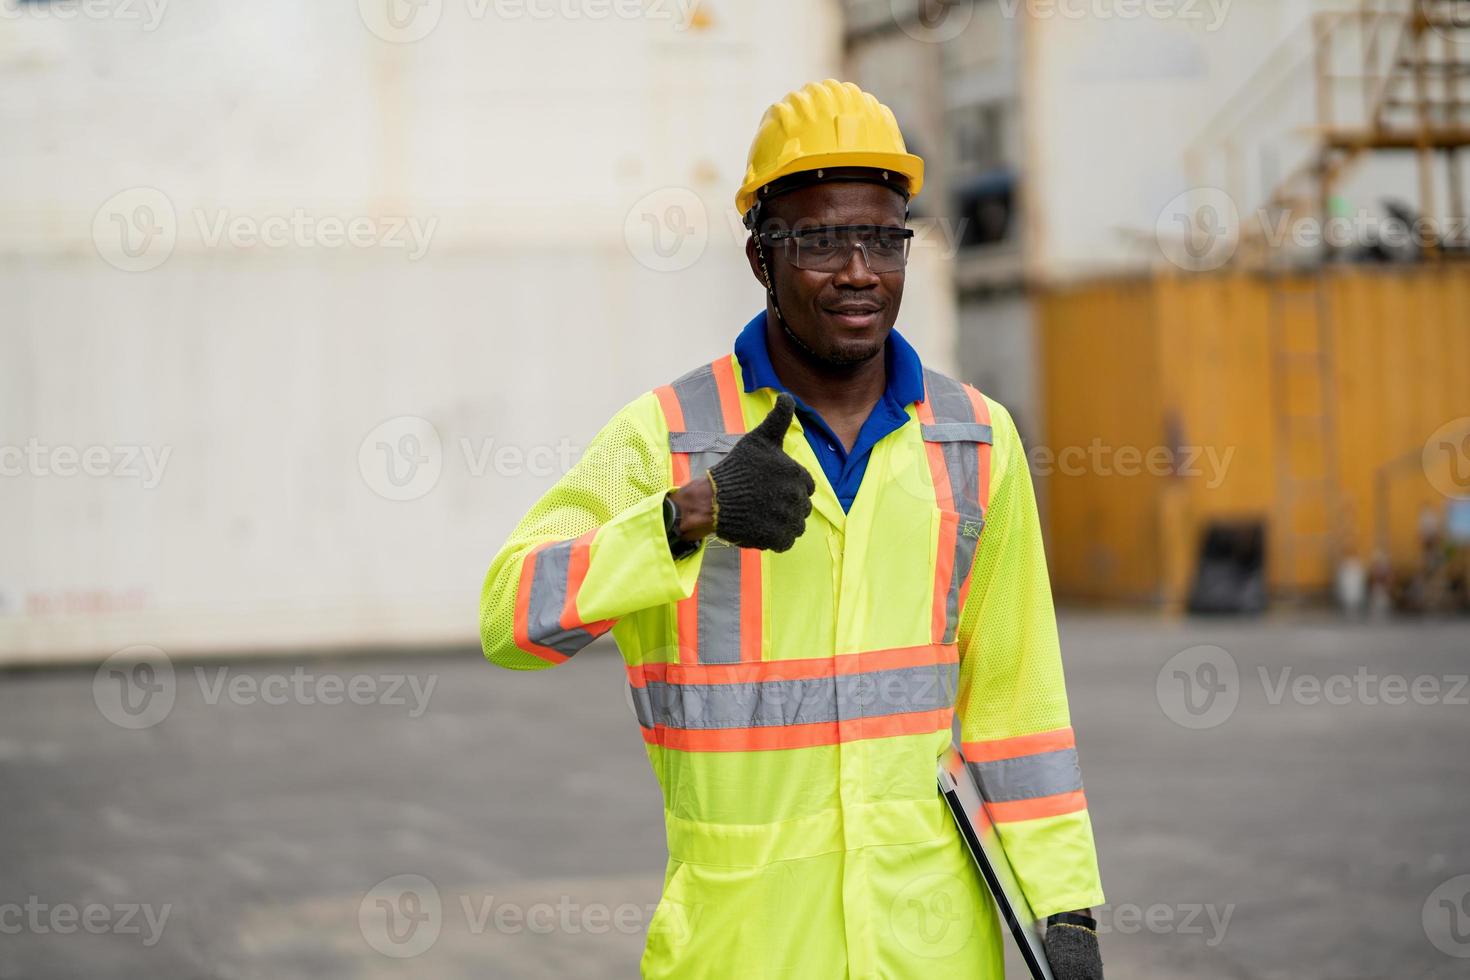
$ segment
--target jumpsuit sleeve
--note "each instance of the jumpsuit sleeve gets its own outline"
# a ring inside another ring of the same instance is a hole
[[[480,628],[483,653],[493,664],[515,670],[539,670],[560,664],[630,613],[687,598],[694,588],[705,548],[676,563],[668,548],[663,521],[663,496],[673,487],[667,428],[652,392],[624,407],[594,438],[580,460],[525,514],[489,567],[480,599]]]
[[[1052,596],[1034,493],[1022,443],[1008,411],[990,400],[993,428],[990,503],[958,629],[961,661],[957,702],[963,755],[987,799],[1002,842],[1034,914],[1041,916],[1099,905],[1104,901],[1067,699]]]

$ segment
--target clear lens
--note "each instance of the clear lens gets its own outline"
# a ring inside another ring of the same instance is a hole
[[[874,274],[901,270],[906,264],[909,247],[909,238],[884,234],[880,231],[857,233],[839,233],[819,231],[787,239],[788,256],[795,267],[809,271],[836,272],[846,267],[851,258],[854,247],[862,249],[868,267]]]

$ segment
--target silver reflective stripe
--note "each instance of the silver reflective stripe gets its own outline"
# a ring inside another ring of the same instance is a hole
[[[961,441],[947,439],[940,442],[950,477],[952,494],[957,512],[966,517],[982,517],[978,501],[979,480],[978,475],[978,441]],[[973,406],[961,383],[938,373],[926,370],[926,391],[936,423],[946,427],[958,423],[976,425]]]
[[[989,444],[993,442],[991,425],[974,422],[950,422],[950,423],[921,424],[921,434],[924,441],[933,442],[977,442]]]
[[[735,663],[741,661],[741,607],[743,599],[741,587],[741,548],[710,540],[706,545],[698,582],[697,627],[697,662],[706,664]]]
[[[680,434],[680,441],[704,442],[696,448],[675,447],[675,432],[670,433],[670,450],[688,454],[691,480],[704,475],[729,449],[710,437],[715,434],[724,435],[725,426],[717,382],[711,365],[705,365],[682,376],[670,385],[679,403],[684,419],[685,430]]]
[[[684,416],[685,428],[689,431],[723,432],[725,428],[718,388],[712,365],[706,364],[687,373],[670,384],[677,397]]]
[[[701,730],[735,729],[810,724],[952,708],[958,679],[958,664],[948,663],[818,678],[725,684],[678,684],[655,680],[631,689],[635,712],[641,726]]]
[[[979,444],[992,444],[992,428],[976,421],[974,406],[961,383],[944,375],[925,369],[926,394],[936,422],[921,426],[921,437],[941,446],[950,480],[950,491],[959,520],[955,542],[954,569],[946,599],[946,627],[943,642],[953,642],[957,636],[960,592],[969,575],[984,523],[984,512],[979,500],[980,485],[979,470],[980,461]]]
[[[669,434],[670,451],[675,452],[687,453],[710,452],[728,452],[742,436],[738,433],[691,431],[675,432]]]
[[[978,783],[986,800],[990,802],[1011,802],[1052,796],[1081,790],[1083,786],[1076,748],[1060,750],[1015,758],[981,763],[967,763]]]
[[[541,549],[528,559],[534,561],[527,615],[527,638],[538,645],[548,647],[566,656],[571,656],[596,639],[593,634],[582,628],[562,629],[560,622],[567,596],[570,556],[575,540],[567,540]]]

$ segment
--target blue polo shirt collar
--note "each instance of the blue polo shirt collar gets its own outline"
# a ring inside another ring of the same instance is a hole
[[[923,366],[917,352],[895,329],[889,332],[885,350],[887,384],[885,390],[862,427],[851,451],[845,451],[840,441],[819,414],[793,395],[807,438],[844,510],[849,509],[860,485],[871,450],[876,443],[908,421],[907,406],[924,398]],[[749,321],[735,341],[734,351],[741,366],[744,390],[749,393],[764,387],[786,392],[771,362],[766,340],[767,314],[763,311]]]

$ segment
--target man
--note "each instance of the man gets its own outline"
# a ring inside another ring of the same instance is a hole
[[[746,252],[767,304],[736,338],[733,351],[628,404],[598,435],[581,461],[526,516],[488,570],[481,605],[482,646],[491,662],[517,670],[557,665],[610,629],[622,653],[647,754],[662,787],[670,860],[641,965],[644,977],[822,980],[1003,976],[1001,932],[993,906],[936,789],[935,772],[957,710],[964,753],[986,790],[1004,843],[1034,912],[1052,918],[1045,940],[1058,980],[1102,977],[1090,907],[1103,899],[1071,730],[1044,554],[1023,447],[1004,407],[930,369],[896,331],[909,241],[908,200],[922,188],[923,161],[907,153],[892,112],[855,86],[828,80],[791,93],[764,115],[737,200],[751,233]]]

